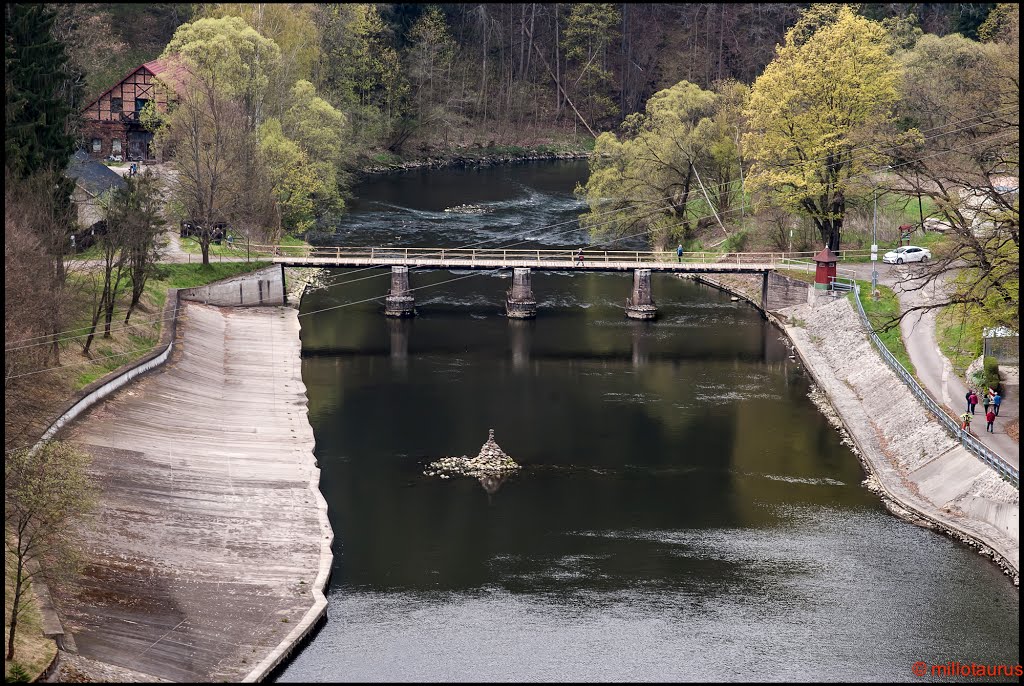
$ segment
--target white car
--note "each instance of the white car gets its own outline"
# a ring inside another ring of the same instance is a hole
[[[906,262],[923,262],[931,258],[932,255],[928,249],[915,246],[902,246],[892,251],[886,252],[881,260],[885,263],[892,264],[902,264]]]

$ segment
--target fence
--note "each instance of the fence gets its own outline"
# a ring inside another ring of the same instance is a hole
[[[1008,463],[960,426],[958,421],[949,416],[927,393],[889,351],[875,333],[863,308],[859,295],[860,287],[855,283],[853,289],[854,297],[861,320],[869,332],[869,337],[885,361],[910,389],[922,404],[933,413],[942,425],[960,440],[961,444],[976,455],[1019,489],[1019,470]]]

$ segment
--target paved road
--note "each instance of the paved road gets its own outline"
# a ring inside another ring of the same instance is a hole
[[[951,364],[938,347],[936,336],[936,310],[911,313],[901,321],[901,332],[919,380],[934,400],[958,416],[966,410],[966,382],[954,372]],[[984,444],[1019,469],[1019,445],[1004,431],[1010,420],[1019,417],[1019,384],[1008,384],[1007,392],[992,434],[986,432],[983,410],[979,403],[971,428]],[[931,283],[919,289],[920,281],[913,279],[918,265],[889,265],[878,262],[878,282],[893,289],[900,301],[901,307],[905,309],[915,305],[936,302],[941,295],[944,283]],[[871,263],[853,263],[842,267],[855,270],[858,279],[870,281],[872,268]]]

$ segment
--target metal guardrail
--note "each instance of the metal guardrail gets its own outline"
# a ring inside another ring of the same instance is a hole
[[[308,245],[288,246],[251,244],[248,248],[254,255],[270,255],[274,257],[317,258],[387,260],[401,259],[406,260],[435,258],[443,261],[508,260],[530,260],[540,263],[554,261],[576,261],[580,250],[568,249],[516,249],[498,248],[486,249],[360,246],[314,246]],[[763,252],[757,253],[741,252],[684,252],[680,256],[675,250],[659,251],[612,251],[583,249],[584,264],[611,263],[679,262],[709,264],[780,264],[785,261],[808,260],[815,253],[807,252]],[[847,251],[847,255],[854,255],[859,251]]]
[[[864,310],[859,296],[860,288],[858,284],[854,284],[853,290],[855,302],[862,322],[868,330],[870,339],[885,361],[905,383],[924,406],[934,414],[939,421],[954,437],[958,438],[961,444],[976,455],[1019,489],[1019,471],[961,427],[960,423],[944,411],[918,383],[914,378],[892,354],[875,333]]]

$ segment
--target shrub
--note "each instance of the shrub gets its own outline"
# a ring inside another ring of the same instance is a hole
[[[998,360],[994,357],[988,356],[983,359],[983,364],[984,382],[986,386],[1001,391],[998,367]]]
[[[28,673],[20,663],[16,662],[12,662],[6,674],[5,682],[10,683],[27,683],[31,681]]]

